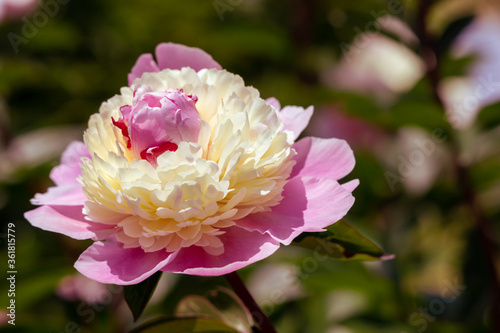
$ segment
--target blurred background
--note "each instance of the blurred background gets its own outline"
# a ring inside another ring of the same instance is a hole
[[[330,260],[318,262],[308,251],[290,246],[279,250],[276,254],[241,271],[252,293],[281,332],[326,332],[331,333],[498,332],[500,317],[497,244],[500,213],[500,8],[498,1],[452,0],[431,1],[405,0],[223,0],[145,1],[117,0],[0,0],[0,188],[1,258],[0,331],[10,332],[124,332],[133,327],[132,317],[123,300],[120,288],[98,284],[77,274],[72,265],[89,243],[34,228],[23,217],[24,212],[33,208],[28,200],[52,185],[48,176],[69,141],[80,140],[90,114],[127,84],[127,75],[140,54],[153,52],[157,44],[170,41],[204,49],[228,71],[241,75],[247,84],[259,88],[262,98],[277,97],[283,105],[315,106],[315,113],[305,135],[346,139],[354,150],[357,166],[348,179],[360,178],[360,185],[354,192],[357,201],[345,219],[397,258],[384,262],[347,262]],[[205,295],[218,286],[228,286],[223,278],[206,278],[165,274],[140,322],[165,314],[173,314],[180,299],[191,294]],[[5,309],[7,305],[7,223],[16,224],[16,326],[8,325]]]

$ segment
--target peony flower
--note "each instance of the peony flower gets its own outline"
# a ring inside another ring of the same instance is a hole
[[[353,169],[355,159],[346,141],[307,137],[295,142],[311,117],[313,108],[281,107],[276,99],[263,100],[256,89],[245,85],[241,77],[220,69],[220,65],[202,50],[175,44],[161,44],[156,49],[158,65],[150,55],[141,55],[129,76],[130,86],[122,88],[119,94],[102,104],[99,113],[92,115],[82,142],[71,143],[62,157],[61,164],[52,170],[51,177],[56,185],[43,194],[36,194],[31,203],[41,206],[26,213],[25,217],[34,226],[78,239],[91,239],[95,242],[82,254],[74,266],[84,275],[99,282],[125,285],[138,283],[158,271],[210,276],[227,274],[271,255],[283,244],[288,245],[301,232],[317,232],[343,217],[355,201],[351,193],[357,185],[357,180],[341,185],[337,182]]]
[[[334,105],[324,105],[320,107],[310,125],[310,131],[315,133],[319,137],[325,138],[334,137],[348,141],[354,151],[363,149],[369,151],[380,153],[382,155],[386,153],[386,140],[389,139],[386,133],[379,127],[355,116],[344,113]]]
[[[95,281],[87,278],[78,273],[66,276],[59,281],[59,282],[56,288],[56,294],[63,299],[70,302],[77,302],[82,301],[91,304],[97,304],[102,301],[105,297],[109,296],[110,292],[106,286]],[[115,292],[121,291],[121,287]]]

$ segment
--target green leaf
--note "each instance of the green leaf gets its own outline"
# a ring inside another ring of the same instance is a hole
[[[133,315],[135,321],[138,319],[144,310],[152,295],[161,276],[162,272],[160,271],[151,276],[147,279],[135,285],[125,286],[124,289],[124,293],[125,299]]]
[[[438,43],[437,42],[439,54],[442,54],[448,51],[448,50],[456,39],[465,28],[473,21],[474,17],[472,16],[466,16],[452,22],[445,30],[442,34]]]
[[[305,233],[294,240],[295,245],[312,250],[319,255],[325,255],[332,259],[343,260],[358,260],[367,261],[392,259],[393,255],[387,254],[377,245],[367,238],[345,221],[341,220],[328,227],[326,232],[316,233]]]
[[[401,98],[390,110],[390,123],[393,128],[397,129],[406,126],[418,126],[431,131],[437,128],[442,128],[446,125],[443,115],[443,110],[427,95],[423,96],[417,93],[411,92]]]
[[[221,333],[239,333],[235,329],[227,325],[221,321],[209,318],[197,317],[185,317],[181,318],[177,317],[165,317],[156,319],[146,323],[130,331],[130,333],[161,333],[165,332],[172,333],[181,333],[192,332],[196,333],[200,332]]]
[[[500,103],[495,103],[485,107],[478,113],[477,122],[482,130],[492,130],[500,126]]]
[[[455,76],[463,76],[467,74],[467,72],[471,67],[477,60],[477,55],[469,55],[456,59],[451,54],[446,54],[441,58],[440,67],[440,73],[443,78]]]
[[[221,321],[241,332],[250,332],[254,323],[251,315],[244,305],[234,292],[224,287],[219,287],[211,291],[204,297],[197,295],[191,295],[187,296],[180,301],[176,310],[176,315],[183,316],[198,316],[207,317]]]

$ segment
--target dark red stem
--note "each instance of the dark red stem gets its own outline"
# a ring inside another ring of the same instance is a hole
[[[273,325],[269,319],[262,310],[257,304],[254,299],[237,273],[237,271],[224,275],[224,276],[232,288],[242,301],[250,312],[254,320],[259,326],[262,333],[277,333]]]

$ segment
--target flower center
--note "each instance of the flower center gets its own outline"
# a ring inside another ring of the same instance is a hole
[[[124,108],[129,108],[131,107],[127,105],[120,108],[120,113],[121,111],[122,115],[116,122],[113,118],[111,118],[113,125],[120,129],[124,140],[128,149],[132,148],[130,137],[128,129],[128,120],[129,119],[125,120],[123,115],[124,113]]]
[[[142,151],[140,154],[141,158],[147,160],[151,163],[153,164],[152,161],[156,161],[157,157],[167,151],[175,151],[178,149],[178,145],[174,143],[170,142],[166,142],[159,145],[160,146],[151,147],[147,149]]]
[[[128,149],[132,151],[136,159],[145,159],[156,167],[158,157],[166,151],[177,151],[179,142],[197,142],[200,129],[199,121],[201,117],[196,109],[195,104],[198,100],[197,96],[185,94],[182,89],[171,89],[161,92],[153,92],[149,86],[141,85],[135,89],[134,94],[133,104],[120,107],[121,116],[118,120],[112,119],[113,125],[120,129],[124,142]]]

